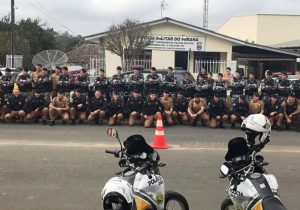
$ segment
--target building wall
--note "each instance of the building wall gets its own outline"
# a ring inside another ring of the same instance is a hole
[[[152,66],[157,68],[158,69],[166,69],[170,66],[174,67],[175,57],[175,52],[173,51],[156,51],[152,50]]]
[[[113,54],[109,51],[105,50],[105,54],[106,58],[105,60],[106,64],[106,76],[112,77],[111,76],[115,74],[116,74],[116,68],[117,66],[121,66],[121,58],[115,54]]]
[[[224,25],[220,27],[217,31],[219,33],[239,39],[243,40],[247,40],[250,42],[254,41],[255,43],[263,45],[272,45],[280,43],[285,42],[291,41],[299,39],[300,35],[300,15],[251,15],[253,16],[248,16],[234,17],[230,18]]]

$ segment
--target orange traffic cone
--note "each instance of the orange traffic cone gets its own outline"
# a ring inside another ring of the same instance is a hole
[[[154,137],[154,142],[153,140],[152,147],[155,149],[168,149],[168,144],[166,142],[164,132],[163,124],[161,115],[158,115],[157,120],[156,129]]]

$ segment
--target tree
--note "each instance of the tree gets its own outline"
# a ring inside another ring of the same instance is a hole
[[[111,25],[109,28],[108,33],[104,40],[105,48],[109,51],[119,56],[120,56],[122,65],[124,68],[124,59],[129,60],[130,65],[133,60],[143,52],[145,48],[151,44],[151,40],[148,38],[150,31],[150,27],[147,25],[145,25],[136,20],[126,19],[120,24],[116,25]]]
[[[68,32],[62,32],[64,33],[57,34],[56,37],[56,41],[57,49],[63,52],[68,52],[75,48],[77,46],[84,42],[84,38],[83,37],[79,35],[75,36],[70,35]]]

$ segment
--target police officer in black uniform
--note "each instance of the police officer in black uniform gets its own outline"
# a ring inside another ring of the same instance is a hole
[[[273,94],[271,97],[271,99],[265,104],[264,111],[264,115],[268,117],[269,120],[271,125],[275,127],[279,131],[281,131],[281,124],[284,116],[283,113],[283,109],[282,105],[279,100],[279,98],[277,94]],[[276,125],[273,124],[275,123]]]
[[[71,90],[71,79],[69,74],[68,73],[68,67],[64,66],[63,68],[62,66],[62,74],[60,74],[60,75],[57,79],[57,91],[61,91],[65,93],[65,96],[67,93],[68,95]]]
[[[197,81],[195,87],[195,92],[200,94],[202,96],[200,97],[204,97],[207,98],[208,96],[208,84],[205,78],[207,77],[203,74],[200,74],[197,79]]]
[[[246,100],[246,97],[244,95],[240,95],[238,99],[238,101],[233,104],[232,113],[230,117],[231,124],[232,122],[231,128],[235,128],[235,123],[237,122],[241,122],[247,118],[250,115],[249,104]]]
[[[281,77],[278,82],[278,94],[281,99],[285,100],[289,94],[290,92],[291,94],[292,87],[291,83],[288,79],[288,76],[286,72],[282,72],[281,75]]]
[[[179,92],[180,90],[183,94],[185,98],[190,99],[193,97],[195,90],[195,84],[191,77],[189,73],[186,72],[184,75],[184,77],[180,85],[179,86]]]
[[[103,95],[101,91],[102,90],[95,90],[94,96],[90,101],[88,105],[87,112],[89,113],[88,120],[89,122],[94,121],[96,125],[97,124],[102,124],[104,118],[106,113],[107,113],[107,101],[105,97]]]
[[[24,95],[29,96],[32,90],[32,81],[27,68],[23,68],[21,73],[20,73],[16,79],[16,83],[18,84],[20,92],[26,94]]]
[[[233,78],[232,77],[231,84],[231,92],[232,98],[233,98],[235,102],[241,94],[242,95],[243,95],[245,86],[246,84],[245,80],[242,78],[239,71],[236,71]]]
[[[162,114],[164,111],[164,107],[157,96],[155,92],[150,92],[148,97],[144,104],[143,111],[145,122],[144,121],[144,126],[147,128],[151,127],[158,114]]]
[[[80,74],[80,75],[76,77],[75,82],[76,89],[80,88],[82,92],[83,95],[88,98],[89,87],[90,81],[89,75],[87,74],[87,70],[85,69],[81,69]]]
[[[13,93],[8,99],[5,108],[4,107],[5,113],[4,111],[5,116],[4,117],[5,121],[10,120],[14,121],[13,122],[17,119],[20,119],[21,123],[23,123],[25,118],[26,114],[24,110],[24,106],[26,101],[26,98],[22,95],[20,94],[19,89],[15,89],[14,88]]]
[[[70,102],[70,111],[71,125],[75,125],[76,118],[79,118],[79,123],[82,124],[86,118],[87,101],[87,100],[86,96],[82,94],[82,92],[81,88],[77,88],[75,92],[72,96]]]
[[[125,87],[125,78],[123,74],[122,73],[122,67],[118,66],[117,69],[117,74],[113,75],[110,82],[111,86],[111,92],[112,90],[111,94],[111,96],[113,92],[118,92],[122,97]]]
[[[131,92],[135,91],[133,90],[138,90],[141,94],[143,91],[144,79],[143,75],[140,71],[139,69],[135,68],[133,68],[133,73],[129,78],[128,83],[129,81],[130,91]]]
[[[112,98],[108,104],[108,117],[109,115],[108,125],[112,126],[113,125],[119,125],[123,119],[124,117],[124,102],[122,98],[118,92],[113,92]]]
[[[136,118],[137,119],[142,119],[142,115],[144,103],[144,99],[142,98],[140,93],[138,90],[134,90],[131,97],[130,97],[126,103],[125,110],[129,117],[128,124],[131,126],[135,125]]]
[[[188,117],[187,112],[189,103],[188,98],[187,100],[184,96],[184,94],[182,91],[178,91],[178,92],[176,95],[176,96],[173,101],[173,110],[172,117],[174,121],[174,124],[177,124],[178,122],[181,124],[188,121]]]
[[[226,99],[227,95],[227,90],[228,86],[226,81],[223,80],[223,74],[221,73],[219,73],[217,77],[217,80],[215,80],[213,88],[213,91],[214,95],[218,95],[224,99]]]
[[[6,68],[5,70],[5,74],[1,77],[0,81],[2,93],[3,94],[4,102],[8,100],[8,98],[11,94],[13,90],[14,81],[12,76],[11,74],[11,70],[10,68]]]
[[[208,72],[207,76],[206,81],[208,85],[208,87],[207,100],[211,100],[212,99],[214,95],[213,90],[214,83],[213,74],[210,72]]]
[[[158,93],[160,82],[161,84],[161,79],[157,73],[155,72],[157,71],[155,67],[152,67],[150,71],[150,74],[147,75],[145,82],[145,95],[147,95],[150,93],[148,92],[153,92],[153,91],[157,93]]]
[[[299,79],[294,82],[293,85],[292,84],[294,94],[297,100],[298,104],[300,104],[300,76],[299,74]]]
[[[261,82],[261,91],[263,96],[264,102],[267,102],[270,98],[275,92],[277,88],[277,84],[276,83],[272,78],[273,73],[269,70],[268,69],[265,73],[265,80],[264,78]]]
[[[51,85],[51,79],[48,74],[48,69],[43,67],[41,75],[39,75],[36,81],[35,83],[34,81],[34,89],[36,89],[40,90],[42,94],[43,94],[46,99],[46,100],[50,101]]]
[[[99,75],[94,81],[94,86],[95,90],[100,90],[105,97],[109,100],[109,95],[108,91],[109,81],[107,77],[105,75],[105,71],[104,69],[100,69]]]
[[[245,94],[249,99],[253,96],[254,93],[258,93],[258,89],[260,86],[260,81],[256,79],[255,78],[254,74],[252,73],[249,74],[249,79],[246,81]]]
[[[162,94],[162,90],[168,90],[171,94],[176,92],[177,79],[175,75],[174,74],[173,68],[172,67],[168,67],[167,72],[166,76],[165,74],[164,77],[162,85],[162,88],[160,94]]]

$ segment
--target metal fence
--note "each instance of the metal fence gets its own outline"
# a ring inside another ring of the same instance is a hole
[[[202,67],[206,67],[209,73],[210,72],[211,72],[215,74],[219,73],[224,70],[227,68],[225,67],[231,67],[232,71],[235,71],[237,66],[237,61],[233,61],[217,60],[195,60],[194,70],[193,73],[199,73]]]
[[[89,70],[91,75],[94,76],[100,75],[99,74],[99,70],[101,69],[105,69],[106,67],[105,59],[99,58],[90,58]]]
[[[130,70],[132,66],[140,66],[145,69],[150,69],[152,66],[152,60],[150,59],[137,59],[133,60],[124,60],[124,69],[126,70]]]
[[[6,67],[11,68],[18,68],[24,66],[22,65],[23,59],[23,55],[13,55],[15,56],[10,55],[6,55]]]

